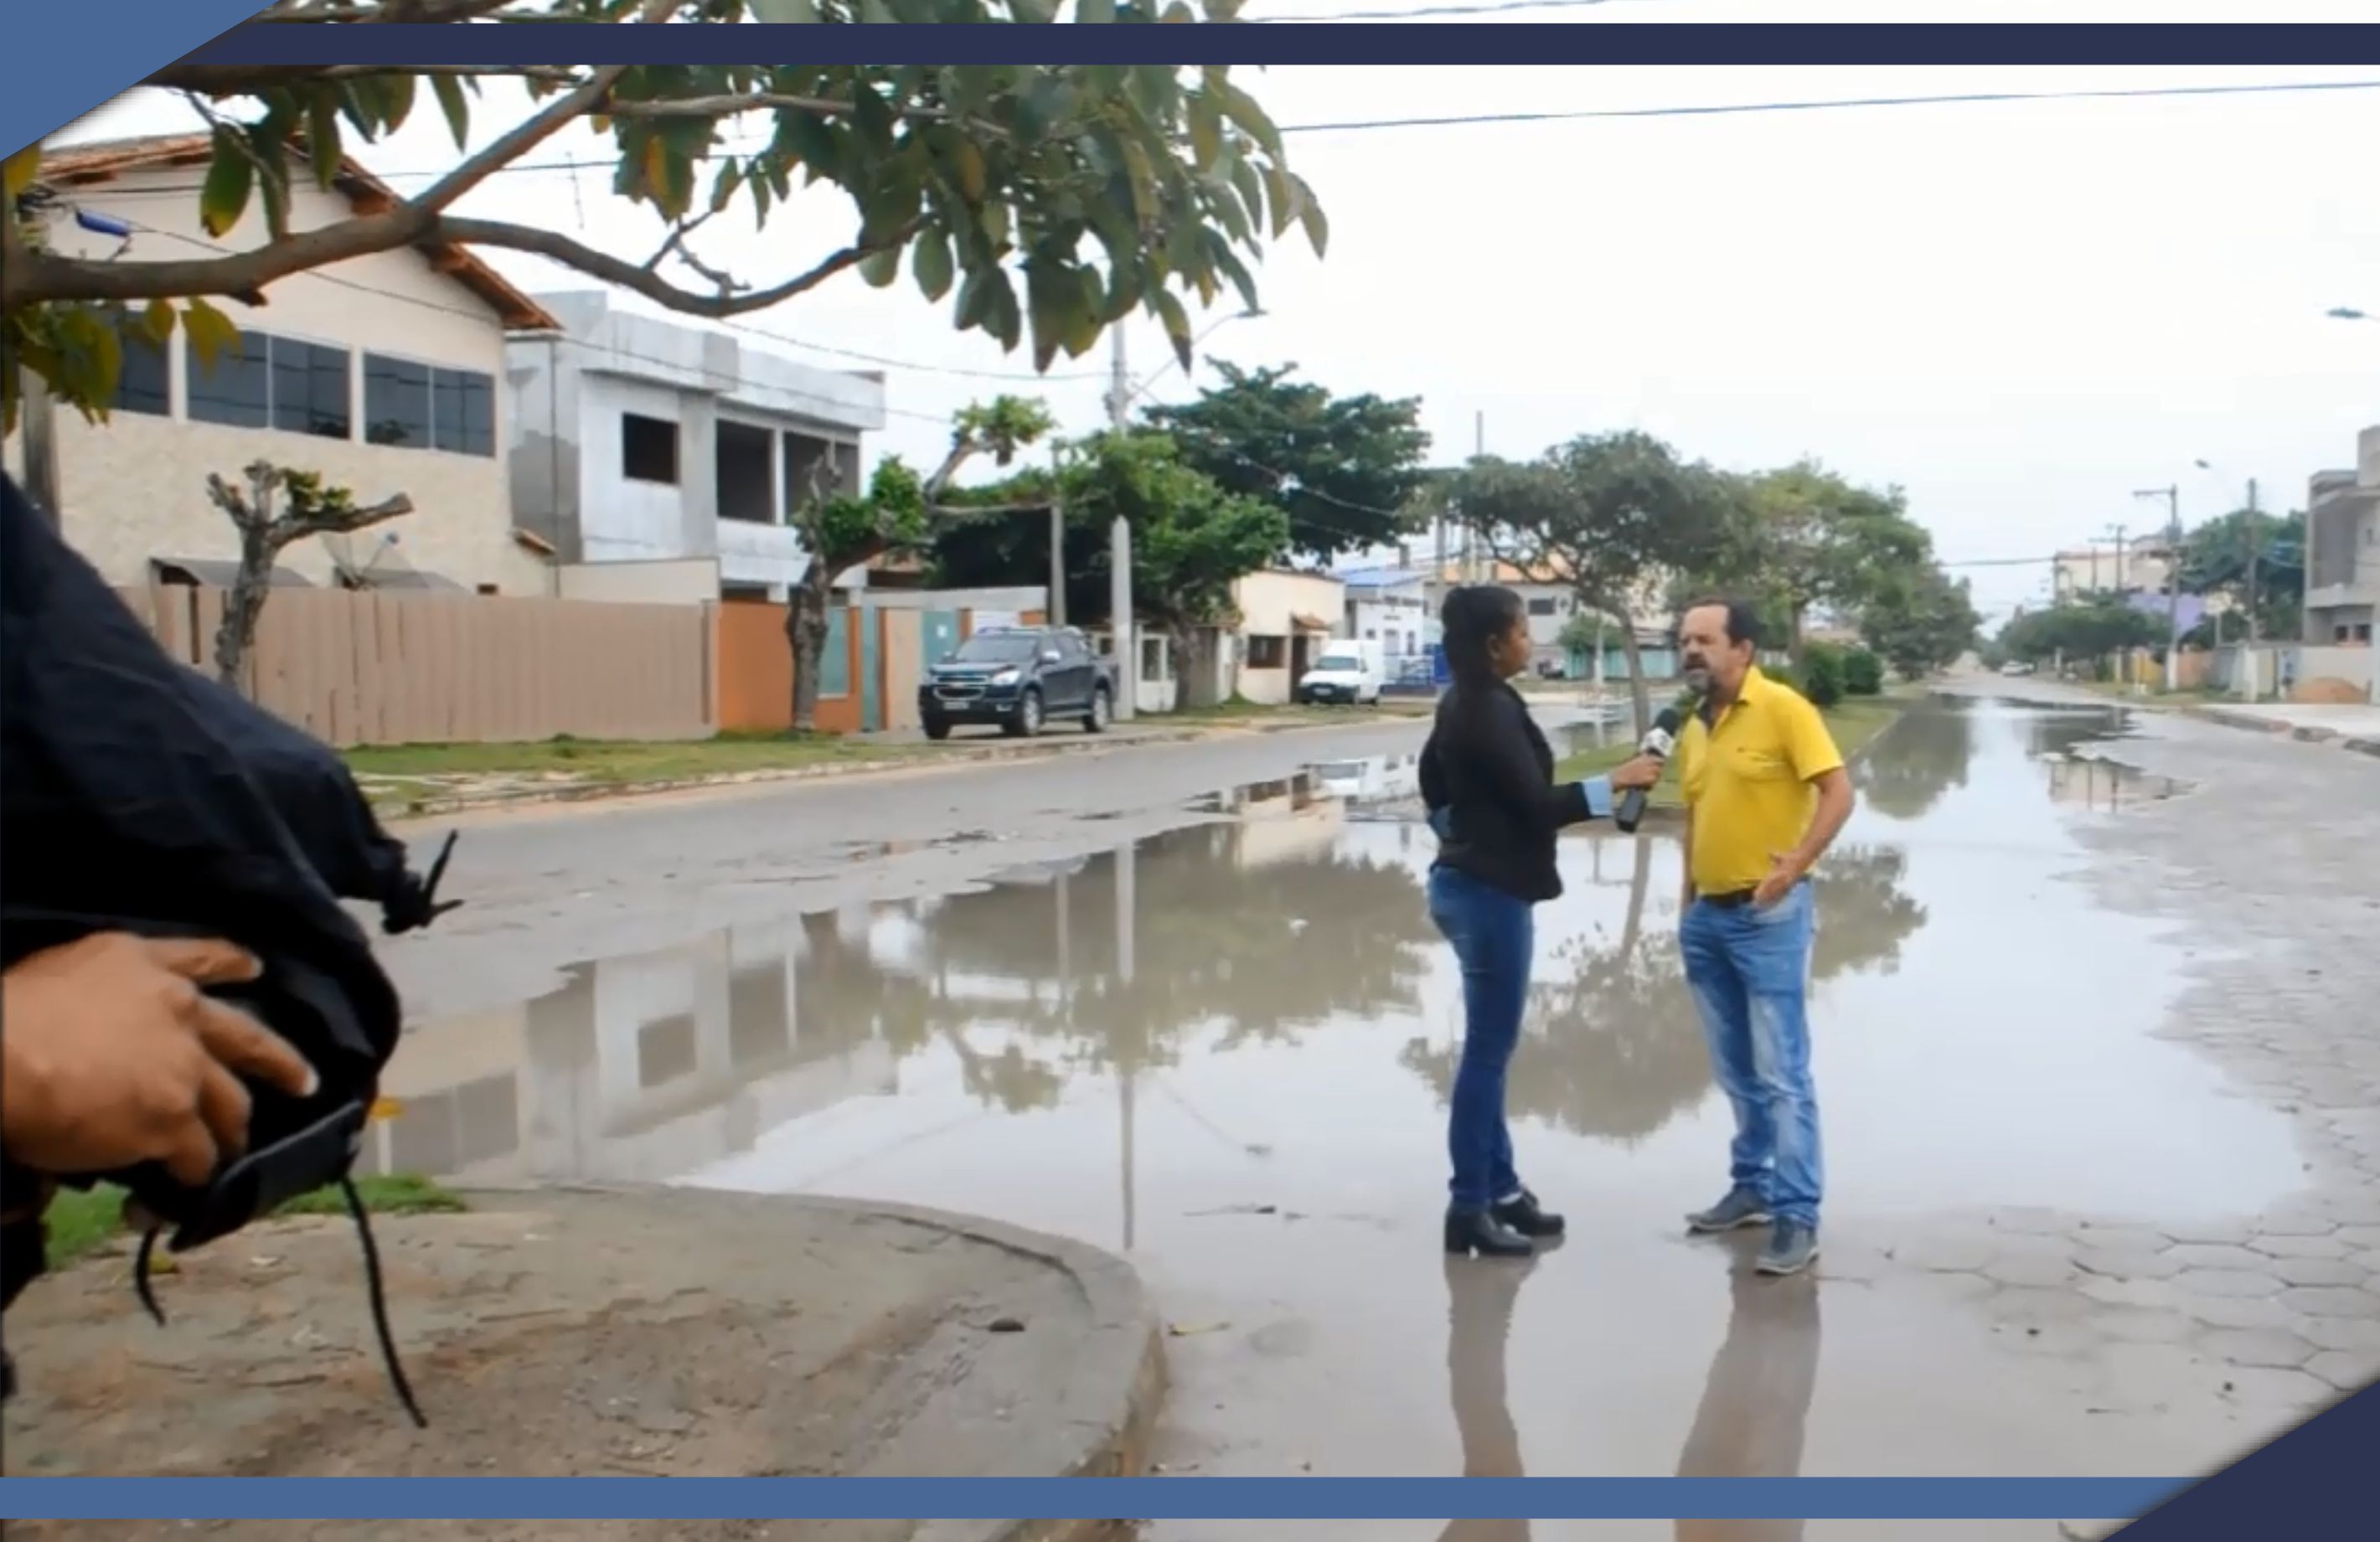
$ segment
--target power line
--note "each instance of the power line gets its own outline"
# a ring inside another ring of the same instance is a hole
[[[2098,101],[2354,91],[2380,89],[2380,79],[2027,91],[1941,93],[1891,97],[1837,98],[1715,104],[1453,115],[1281,126],[1282,134],[1371,131],[1405,128],[1747,115],[1937,105]]]

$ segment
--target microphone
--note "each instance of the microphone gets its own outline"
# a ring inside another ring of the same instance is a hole
[[[1640,744],[1640,753],[1665,761],[1675,749],[1675,736],[1682,723],[1676,708],[1672,707],[1662,710]],[[1647,801],[1647,789],[1631,788],[1623,792],[1615,809],[1614,823],[1621,832],[1633,833],[1638,827]]]

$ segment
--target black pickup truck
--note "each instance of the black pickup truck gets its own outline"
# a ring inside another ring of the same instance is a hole
[[[981,630],[969,637],[953,654],[929,668],[918,689],[919,717],[928,738],[943,741],[955,724],[995,724],[1011,736],[1033,736],[1051,720],[1075,719],[1089,733],[1103,733],[1111,722],[1119,685],[1115,665],[1099,656],[1080,631],[1071,627],[1021,627]]]

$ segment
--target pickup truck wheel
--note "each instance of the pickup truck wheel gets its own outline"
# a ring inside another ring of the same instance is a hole
[[[1095,735],[1104,733],[1108,727],[1111,717],[1111,710],[1109,691],[1103,686],[1095,690],[1090,707],[1083,720],[1083,726],[1087,733]]]
[[[1008,735],[1014,737],[1032,737],[1039,733],[1043,720],[1042,698],[1038,689],[1028,688],[1021,697],[1017,711],[1003,726]]]

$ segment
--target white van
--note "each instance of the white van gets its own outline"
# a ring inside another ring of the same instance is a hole
[[[1379,701],[1385,678],[1385,659],[1380,642],[1336,638],[1323,642],[1320,656],[1297,683],[1296,697],[1301,703],[1371,704]]]

